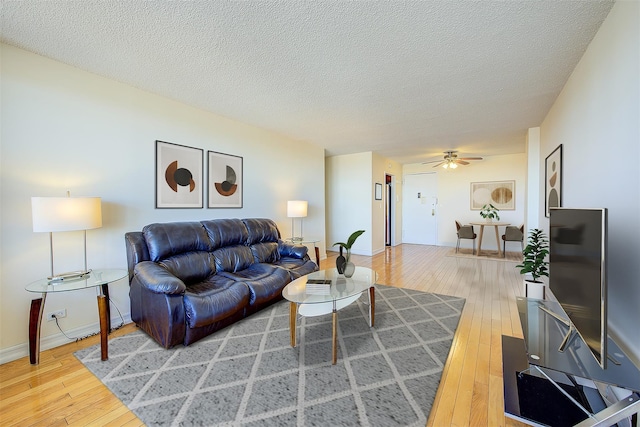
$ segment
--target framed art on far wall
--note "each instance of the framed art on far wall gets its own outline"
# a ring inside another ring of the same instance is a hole
[[[470,210],[481,210],[485,204],[492,204],[500,210],[515,210],[515,180],[509,180],[506,181],[471,182],[470,195]]]
[[[550,207],[562,207],[562,143],[545,159],[545,216],[550,217]]]
[[[203,208],[203,151],[204,150],[156,140],[156,208]]]
[[[208,208],[242,208],[243,204],[243,158],[238,156],[231,155],[212,151],[208,151]]]

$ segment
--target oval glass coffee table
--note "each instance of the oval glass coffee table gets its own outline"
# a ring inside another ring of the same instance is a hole
[[[298,314],[307,317],[319,316],[332,313],[332,365],[337,363],[337,311],[351,304],[359,298],[363,292],[368,291],[369,299],[369,326],[373,328],[375,317],[375,290],[374,285],[378,277],[377,273],[369,268],[357,266],[352,277],[348,278],[339,274],[335,268],[315,272],[297,279],[288,284],[283,291],[283,297],[290,302],[290,330],[291,346],[296,347],[296,326]]]

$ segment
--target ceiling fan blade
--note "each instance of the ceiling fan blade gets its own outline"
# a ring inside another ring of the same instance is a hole
[[[442,162],[442,160],[436,160],[432,161],[423,162],[420,164],[427,164],[431,163]]]
[[[440,166],[446,163],[445,161],[441,161],[441,162],[433,166],[433,168],[439,167]]]
[[[483,160],[483,158],[481,157],[468,157],[464,158],[460,158],[457,160]]]
[[[458,160],[454,160],[455,163],[463,165],[467,165],[471,163],[464,161],[460,159],[456,159]]]

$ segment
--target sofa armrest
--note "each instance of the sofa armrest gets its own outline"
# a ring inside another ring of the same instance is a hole
[[[308,252],[308,248],[306,246],[292,243],[280,240],[278,242],[278,250],[281,257],[288,257],[300,259],[304,259]]]
[[[154,262],[148,261],[144,261],[137,264],[135,267],[134,279],[144,288],[152,292],[162,294],[182,294],[186,289],[185,283],[161,266]]]

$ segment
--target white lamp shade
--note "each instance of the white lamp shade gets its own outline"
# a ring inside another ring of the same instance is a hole
[[[287,216],[291,218],[300,217],[307,217],[308,201],[293,200],[295,201],[288,201],[287,206]]]
[[[101,198],[97,197],[87,197],[83,198],[69,197],[32,197],[32,208],[33,232],[53,232],[83,230],[99,228],[102,227]]]

